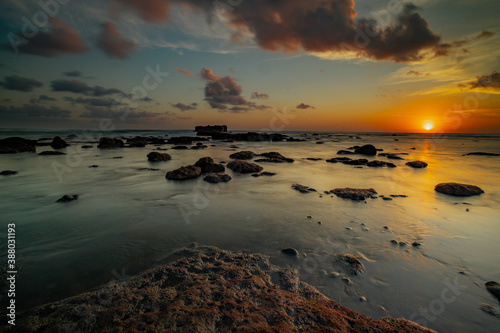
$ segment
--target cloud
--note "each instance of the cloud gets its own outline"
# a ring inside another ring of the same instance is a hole
[[[24,44],[18,46],[18,51],[21,53],[50,57],[60,54],[76,54],[85,52],[87,48],[84,41],[74,29],[66,23],[55,17],[51,17],[50,20],[51,29],[47,32],[43,31],[39,31],[35,36],[31,38]],[[23,41],[22,33],[19,34],[19,39]]]
[[[221,77],[213,74],[212,70],[208,68],[202,68],[201,73],[202,79],[206,80],[205,93],[205,99],[213,109],[226,110],[232,107],[234,111],[240,111],[246,108],[245,110],[249,110],[253,103],[250,103],[241,96],[242,87],[235,82],[230,76]]]
[[[45,95],[41,95],[37,98],[32,98],[30,101],[31,104],[35,104],[40,103],[46,101],[56,101],[56,99]]]
[[[64,100],[73,103],[77,103],[84,104],[90,106],[108,107],[122,105],[122,104],[118,102],[118,101],[111,98],[84,98],[80,97],[76,98],[69,97],[65,97]]]
[[[107,89],[100,86],[89,86],[85,83],[77,80],[55,80],[51,82],[52,91],[58,91],[78,93],[87,95],[96,96],[102,96],[123,93],[120,89],[112,88]]]
[[[187,77],[191,77],[193,73],[183,69],[177,68],[176,69],[177,71],[181,73],[185,76]]]
[[[27,104],[22,105],[24,106],[16,106],[6,107],[0,106],[0,119],[5,120],[26,120],[27,117],[32,118],[69,118],[71,115],[71,111],[67,110],[61,109],[55,106],[47,107],[39,105]]]
[[[160,24],[165,23],[168,19],[171,7],[171,1],[165,0],[117,0],[117,3],[123,7],[135,10],[139,15],[143,19],[148,22],[156,24]],[[115,11],[118,11],[122,8],[114,8]]]
[[[258,92],[253,92],[251,96],[252,99],[268,99],[269,97],[269,95],[264,93],[259,94]]]
[[[137,99],[137,101],[145,102],[149,102],[153,101],[153,99],[147,96]]]
[[[13,75],[4,77],[5,82],[0,82],[1,86],[8,90],[15,90],[25,92],[29,92],[36,88],[43,86],[41,82],[33,79],[20,77],[16,75]]]
[[[120,33],[117,28],[114,24],[110,22],[102,23],[101,29],[102,29],[97,42],[97,46],[101,49],[106,53],[108,57],[113,58],[124,59],[128,57],[129,53],[135,50],[136,44],[132,41],[121,37]]]
[[[186,104],[180,103],[174,104],[170,103],[172,106],[180,110],[181,111],[196,110],[197,108],[197,103],[193,103],[189,105],[184,105]]]
[[[483,30],[480,34],[475,37],[476,40],[482,39],[486,39],[491,37],[495,34],[492,32]]]
[[[491,75],[484,75],[479,77],[474,81],[467,84],[467,85],[470,89],[481,88],[489,88],[500,89],[500,73],[495,71],[493,71]],[[466,86],[462,84],[461,87],[462,87]]]
[[[83,73],[81,71],[77,70],[73,70],[73,71],[64,72],[63,74],[66,76],[73,77],[77,77],[87,79],[91,79],[95,77],[93,77],[83,76]]]
[[[412,70],[411,70],[407,72],[406,75],[411,76],[430,76],[430,73],[423,73],[418,71]]]
[[[308,109],[310,108],[315,109],[315,107],[314,106],[303,103],[301,103],[295,107],[297,108],[295,109]]]
[[[88,106],[86,109],[89,111],[80,115],[81,118],[99,118],[118,119],[123,120],[127,119],[150,118],[159,118],[163,116],[168,115],[168,113],[156,113],[144,111],[128,111],[124,113],[122,112],[115,112],[114,113],[112,109],[93,106]]]

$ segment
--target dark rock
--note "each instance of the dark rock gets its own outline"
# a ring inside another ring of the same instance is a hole
[[[355,149],[355,153],[357,154],[370,155],[375,155],[377,154],[377,150],[376,149],[373,145],[369,144],[368,144]]]
[[[258,155],[261,156],[268,158],[266,159],[262,159],[259,161],[272,162],[278,162],[278,163],[282,162],[286,162],[291,163],[295,161],[293,159],[284,157],[284,156],[277,152],[269,152],[267,153],[263,153]]]
[[[198,136],[210,136],[214,134],[225,133],[227,133],[227,125],[210,125],[208,126],[196,126],[195,128],[195,132],[196,130]]]
[[[323,159],[319,158],[306,158],[306,160],[315,161],[319,161]]]
[[[368,162],[368,160],[364,159],[358,159],[356,160],[350,160],[342,162],[343,164],[352,165],[366,165]]]
[[[276,174],[277,173],[267,172],[262,172],[260,173],[252,174],[253,177],[268,176],[275,176]]]
[[[91,145],[82,145],[81,148],[84,149],[89,149],[94,147]]]
[[[473,153],[469,153],[462,155],[465,156],[500,156],[500,154],[496,153],[479,152],[471,152]]]
[[[325,143],[321,141],[317,141],[319,142],[316,142],[316,144],[323,144]]]
[[[120,148],[124,147],[125,144],[124,143],[121,139],[116,138],[112,138],[104,137],[102,138],[101,138],[99,143],[97,147],[101,149],[107,149]]]
[[[220,164],[216,164],[212,158],[210,157],[204,157],[200,159],[195,163],[195,167],[200,167],[202,173],[221,173],[225,172],[225,168],[224,165]]]
[[[169,154],[156,152],[152,152],[147,155],[148,161],[153,162],[166,161],[171,160],[171,156]]]
[[[484,303],[480,305],[480,309],[484,312],[488,314],[497,318],[500,318],[500,314],[491,306],[488,304]]]
[[[405,159],[396,154],[387,154],[385,155],[388,159],[403,160]]]
[[[61,138],[62,137],[57,136],[55,137],[54,137],[50,145],[52,148],[57,149],[61,149],[66,147],[69,146],[66,141]]]
[[[299,253],[296,249],[292,248],[285,248],[281,250],[282,253],[293,256],[297,257],[299,254]]]
[[[290,137],[285,140],[288,142],[303,142],[307,141],[305,139],[301,139]]]
[[[145,141],[132,141],[134,142],[130,142],[127,147],[132,148],[142,148],[146,146],[147,142]]]
[[[297,184],[293,184],[291,187],[296,190],[302,193],[306,193],[315,192],[317,191],[313,188],[308,187],[303,185]]]
[[[124,157],[120,156],[117,156],[113,157],[113,159],[121,159]]]
[[[1,175],[5,176],[10,175],[15,175],[19,172],[11,170],[10,170],[3,170],[5,171],[1,171],[0,174]]]
[[[342,163],[352,160],[351,158],[347,157],[336,157],[338,158],[334,158],[326,160],[326,162],[331,163],[340,163],[338,162]]]
[[[79,196],[77,195],[64,195],[64,196],[57,200],[57,202],[61,202],[64,203],[73,201],[78,199]]]
[[[339,155],[353,155],[356,153],[346,150],[340,150],[336,153]]]
[[[208,148],[208,146],[202,144],[200,145],[191,146],[192,151],[193,150],[197,150],[204,149]]]
[[[368,161],[367,166],[372,167],[383,167],[387,165],[387,163],[383,161],[375,160],[369,162]]]
[[[167,148],[157,147],[156,150],[160,151],[164,151],[169,150]]]
[[[441,183],[435,186],[435,191],[445,194],[456,196],[468,196],[479,195],[485,192],[482,189],[476,186],[472,185],[463,184],[457,183]]]
[[[246,160],[251,159],[256,155],[254,152],[250,151],[243,151],[235,153],[234,153],[229,156],[231,158],[241,160]]]
[[[39,155],[43,155],[47,156],[54,155],[66,155],[66,153],[58,151],[44,151],[37,154]]]
[[[359,260],[356,256],[349,254],[336,254],[334,257],[337,264],[340,264],[348,273],[352,275],[356,275],[360,274],[363,270],[364,266]]]
[[[393,163],[388,162],[387,164],[386,162],[386,166],[392,168],[398,167]]]
[[[421,161],[411,161],[406,163],[406,165],[407,165],[414,168],[425,168],[429,165],[425,162]]]
[[[37,140],[31,140],[25,139],[18,137],[11,137],[0,140],[0,154],[8,154],[24,152],[35,152],[36,148]]]
[[[367,198],[372,198],[376,197],[377,192],[373,189],[372,188],[368,189],[343,188],[342,188],[337,188],[330,191],[332,193],[339,197],[352,200],[359,201],[365,200]]]
[[[153,168],[140,168],[136,170],[143,171],[158,171],[161,169]]]
[[[189,165],[187,166],[183,166],[175,170],[166,173],[166,179],[171,180],[184,180],[196,178],[200,176],[201,174],[201,168],[193,165]]]
[[[190,149],[186,146],[180,145],[176,145],[178,146],[174,146],[170,149],[181,150],[186,150]]]
[[[251,163],[240,160],[236,160],[229,162],[227,165],[228,168],[236,172],[243,173],[254,173],[262,171],[263,167],[260,166],[254,163]]]
[[[89,168],[96,168],[100,166],[97,165],[93,165],[89,166]]]
[[[500,284],[494,281],[489,281],[485,283],[485,285],[486,289],[493,295],[496,297],[500,304]]]
[[[231,180],[231,178],[228,174],[212,173],[213,174],[208,174],[203,180],[210,183],[214,183],[227,182]]]

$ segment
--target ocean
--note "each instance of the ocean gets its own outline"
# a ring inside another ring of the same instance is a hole
[[[255,252],[268,255],[273,264],[297,268],[301,278],[330,298],[352,309],[373,317],[403,317],[440,332],[493,332],[498,330],[498,319],[479,310],[482,303],[490,304],[500,312],[498,303],[483,285],[490,280],[500,281],[500,156],[463,156],[471,152],[500,153],[500,135],[492,135],[293,132],[282,133],[307,141],[303,142],[207,142],[207,150],[172,150],[169,144],[161,145],[173,159],[166,162],[150,163],[145,156],[158,147],[128,148],[102,150],[97,147],[99,132],[67,131],[0,130],[0,138],[15,136],[32,139],[59,135],[72,145],[61,150],[68,155],[42,156],[31,153],[0,155],[0,170],[16,170],[18,175],[0,176],[1,256],[3,266],[7,257],[7,224],[16,223],[17,273],[16,300],[19,311],[87,291],[113,280],[121,280],[167,260],[172,252],[192,243],[216,246],[226,250]],[[276,176],[258,177],[226,171],[233,179],[221,185],[207,184],[200,178],[181,182],[165,180],[165,172],[196,162],[200,157],[210,156],[217,162],[230,162],[229,155],[242,149],[260,153],[276,151],[296,161],[292,163],[257,163]],[[406,153],[403,160],[388,159],[383,156],[367,157],[397,164],[396,168],[375,168],[324,162],[340,150],[369,143],[387,153]],[[349,277],[350,283],[329,275],[337,270],[327,254],[340,252],[358,255],[365,267],[362,274]],[[374,188],[380,196],[405,195],[387,200],[380,198],[357,202],[340,198],[325,191],[343,187]],[[485,194],[471,197],[455,197],[435,192],[434,186],[442,181],[478,185]],[[105,132],[106,137],[165,136],[195,135],[194,131],[165,131],[126,130]],[[419,159],[430,164],[424,169],[412,169],[404,163]],[[291,246],[300,252],[299,258],[285,256],[280,250]],[[317,192],[301,193],[291,188],[296,183],[314,188]],[[79,194],[79,199],[69,203],[56,203],[65,194]],[[80,149],[83,144],[92,144],[92,149]],[[37,152],[53,149],[49,147],[37,147]],[[395,245],[390,241],[406,242],[406,246]],[[416,241],[422,246],[411,246]]]

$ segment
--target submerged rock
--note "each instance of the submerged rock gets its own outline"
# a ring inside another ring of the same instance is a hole
[[[183,166],[179,168],[172,171],[167,172],[166,177],[166,179],[171,180],[184,180],[196,178],[200,176],[201,174],[201,168],[193,165],[189,165],[187,166]]]
[[[296,249],[292,248],[285,248],[281,250],[282,253],[293,256],[297,257],[299,254],[299,253]]]
[[[276,174],[277,173],[267,172],[262,172],[260,173],[252,174],[253,177],[268,176],[275,176]]]
[[[414,168],[425,168],[429,165],[425,162],[421,161],[411,161],[406,163],[406,165],[407,165]]]
[[[372,198],[376,197],[377,192],[372,188],[368,189],[343,188],[337,188],[330,191],[332,193],[339,197],[352,200],[359,201],[365,200],[367,198]]]
[[[94,147],[91,145],[82,145],[81,148],[84,149],[89,149]]]
[[[377,153],[377,148],[370,144],[368,144],[355,149],[354,153],[358,154],[369,155],[376,155]]]
[[[342,163],[347,162],[352,160],[351,158],[347,157],[335,157],[337,158],[333,158],[326,160],[326,162],[331,163]]]
[[[190,149],[186,146],[182,145],[178,145],[171,147],[171,149],[180,150],[186,150]]]
[[[76,195],[65,195],[59,199],[58,198],[57,202],[62,203],[70,202],[78,199],[79,196],[75,194]]]
[[[24,152],[35,152],[36,150],[37,140],[31,140],[25,139],[18,137],[11,137],[0,140],[0,154],[8,154]]]
[[[227,166],[230,169],[236,172],[243,173],[254,173],[259,172],[263,170],[263,167],[260,166],[254,163],[251,163],[240,160],[236,160],[228,163]]]
[[[266,153],[259,154],[259,156],[262,156],[267,158],[263,159],[256,160],[256,162],[268,162],[281,163],[285,162],[292,163],[295,161],[293,159],[284,157],[284,156],[277,152],[270,152]]]
[[[0,174],[1,175],[5,176],[10,175],[15,175],[19,172],[11,170],[10,170],[3,170],[5,171],[1,171]]]
[[[55,136],[57,137],[54,137],[50,145],[52,148],[57,149],[65,148],[66,147],[70,145],[68,143],[60,137],[59,136]]]
[[[313,188],[308,187],[303,185],[298,184],[294,184],[293,183],[292,188],[302,193],[306,193],[315,192],[317,191]]]
[[[240,160],[246,160],[251,159],[256,155],[254,152],[250,151],[243,151],[235,153],[234,153],[229,156],[230,158]]]
[[[102,138],[101,138],[99,143],[97,147],[101,149],[105,149],[120,148],[124,147],[125,144],[124,143],[121,139],[116,138],[112,138],[104,137]]]
[[[350,151],[344,150],[341,150],[337,151],[337,154],[340,155],[354,155],[355,153]]]
[[[494,281],[489,281],[485,283],[485,285],[486,289],[493,295],[496,297],[500,304],[500,284]]]
[[[166,153],[152,152],[147,155],[148,161],[153,162],[166,161],[171,160],[171,156],[168,154]]]
[[[456,196],[468,196],[479,195],[485,192],[480,188],[478,186],[465,184],[455,183],[440,183],[435,186],[435,191],[445,194]]]
[[[221,173],[225,172],[225,168],[224,165],[215,163],[213,159],[210,157],[204,157],[200,159],[195,163],[195,166],[200,167],[202,173]]]
[[[480,305],[480,309],[484,312],[490,315],[495,317],[500,318],[500,315],[491,305],[484,303]]]
[[[500,156],[500,154],[496,153],[480,152],[472,152],[470,153],[465,154],[462,156]]]
[[[66,155],[66,153],[58,151],[44,151],[37,154],[38,155],[46,156],[57,155]]]
[[[212,174],[207,175],[203,180],[210,183],[214,183],[227,182],[231,180],[231,177],[227,174],[212,173]]]

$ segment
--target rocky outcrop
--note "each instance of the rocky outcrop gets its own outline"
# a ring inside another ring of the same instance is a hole
[[[259,156],[267,157],[264,159],[259,159],[255,161],[258,162],[265,162],[278,163],[282,163],[286,162],[289,163],[293,163],[294,161],[293,159],[284,157],[284,156],[277,152],[270,152],[266,153],[259,154]]]
[[[306,193],[315,192],[317,191],[313,188],[308,187],[303,185],[297,184],[293,184],[291,187],[296,190],[302,193]]]
[[[212,174],[208,174],[203,180],[210,183],[214,183],[227,182],[231,180],[231,178],[229,175],[225,174],[214,173]]]
[[[11,170],[10,170],[4,170],[0,172],[0,175],[6,176],[11,175],[15,175],[19,172]]]
[[[60,203],[65,203],[73,201],[78,199],[79,196],[75,194],[76,195],[65,195],[59,199],[56,201]]]
[[[227,125],[209,125],[207,126],[196,126],[195,128],[195,132],[196,130],[198,136],[209,136],[216,135],[222,133],[227,133]]]
[[[55,155],[66,155],[66,153],[58,151],[45,151],[38,153],[38,155],[52,156]]]
[[[429,165],[425,162],[421,161],[411,161],[406,163],[406,165],[407,165],[414,168],[425,168]]]
[[[35,152],[36,150],[37,140],[31,140],[25,139],[18,137],[11,137],[0,140],[0,154],[8,154],[24,152]]]
[[[397,166],[392,163],[387,162],[378,160],[374,160],[369,162],[366,165],[370,167],[385,167],[383,166],[390,167],[395,167]]]
[[[221,173],[225,172],[225,168],[224,165],[215,163],[213,159],[210,157],[204,157],[200,159],[195,163],[195,167],[200,167],[202,173]]]
[[[358,154],[369,155],[376,155],[377,153],[377,148],[370,144],[368,144],[355,149],[354,153]]]
[[[200,176],[201,174],[201,168],[193,165],[189,165],[187,166],[183,166],[175,170],[166,173],[166,179],[171,180],[184,180],[196,178]]]
[[[236,160],[228,163],[226,166],[230,169],[236,172],[243,173],[255,173],[259,172],[263,170],[263,167],[259,166],[258,164],[246,162],[241,160]]]
[[[171,156],[169,154],[156,152],[152,152],[147,155],[148,161],[152,162],[156,162],[165,161],[171,160]]]
[[[26,333],[43,332],[215,332],[320,332],[343,333],[359,332],[374,333],[436,333],[407,320],[387,317],[374,319],[354,311],[326,297],[313,287],[301,281],[297,271],[288,267],[282,268],[272,265],[267,256],[245,253],[233,253],[210,247],[187,248],[176,253],[177,261],[151,269],[123,282],[113,282],[98,289],[53,303],[40,306],[16,318],[16,330]]]
[[[234,153],[229,156],[230,158],[234,159],[243,160],[247,160],[251,159],[256,155],[254,152],[250,151],[239,151],[241,152]]]
[[[107,149],[120,148],[124,147],[125,144],[124,143],[121,139],[116,138],[112,138],[104,137],[102,138],[101,138],[99,143],[97,147],[101,149]]]
[[[485,192],[480,188],[478,186],[465,184],[455,183],[440,183],[435,186],[435,191],[445,194],[456,196],[468,196],[479,195]]]
[[[352,200],[359,201],[365,200],[367,198],[372,198],[376,197],[377,193],[373,188],[367,189],[345,188],[337,188],[330,191],[332,193],[339,197]]]
[[[57,149],[61,149],[66,147],[70,145],[68,143],[60,137],[59,136],[55,136],[57,137],[54,137],[50,145],[52,148]]]

